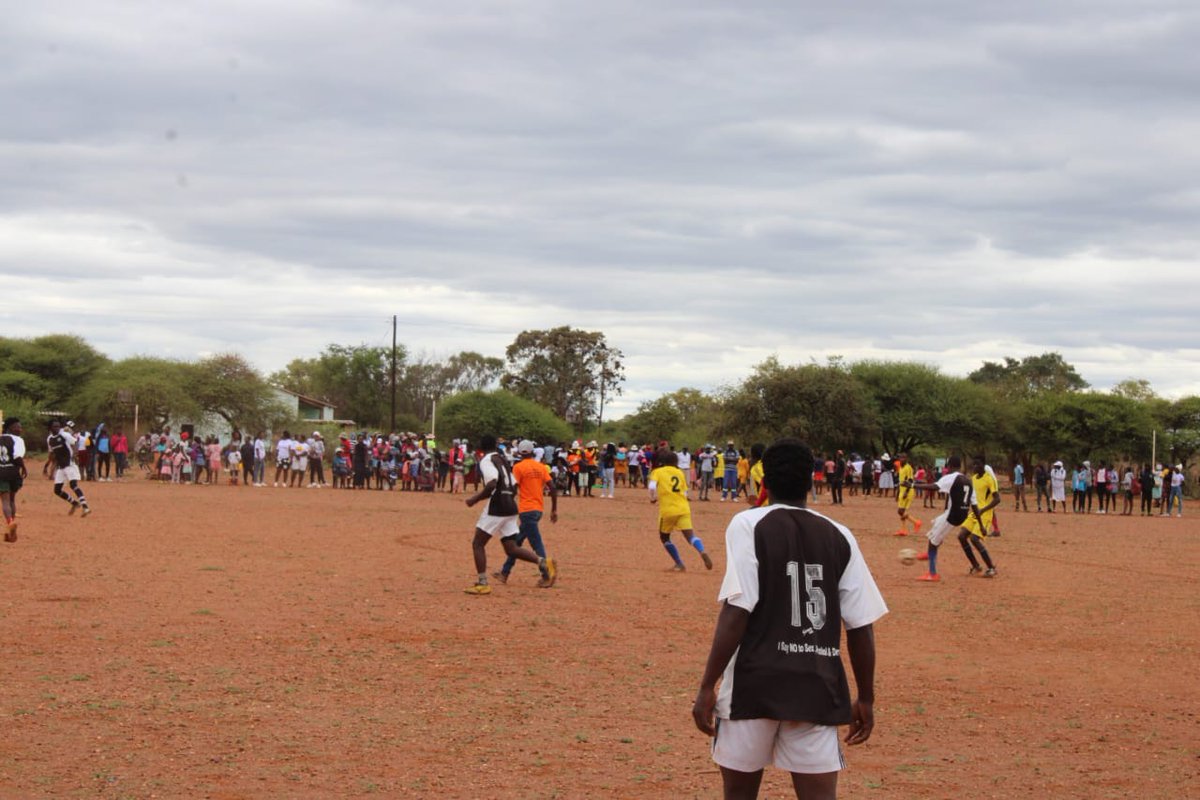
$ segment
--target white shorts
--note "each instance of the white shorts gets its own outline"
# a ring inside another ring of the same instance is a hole
[[[292,462],[291,468],[293,472],[306,472],[308,461],[307,457],[302,456],[294,459]]]
[[[759,719],[737,720],[717,719],[717,732],[712,744],[712,758],[718,765],[740,772],[754,773],[773,763],[776,767],[793,773],[814,774],[837,772],[844,768],[837,727],[810,723]]]
[[[517,535],[519,531],[519,516],[492,516],[484,512],[480,517],[476,525],[477,529],[481,530],[488,534],[502,539]]]
[[[935,519],[926,533],[929,542],[935,546],[939,546],[944,540],[949,533],[958,527],[960,527],[948,522],[948,512],[944,512]]]
[[[54,481],[55,484],[65,484],[71,481],[81,481],[81,474],[76,464],[72,464],[64,468],[59,468],[55,470]]]

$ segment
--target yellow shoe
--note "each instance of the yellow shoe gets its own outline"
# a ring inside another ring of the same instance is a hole
[[[541,588],[550,588],[554,586],[557,578],[557,566],[555,560],[551,558],[544,558],[541,565],[545,570],[545,574],[542,580],[539,581],[538,586]]]
[[[486,595],[491,594],[492,590],[491,586],[487,584],[476,584],[464,590],[466,594],[477,595]]]

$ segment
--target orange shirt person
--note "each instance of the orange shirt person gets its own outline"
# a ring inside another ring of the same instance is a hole
[[[511,469],[517,488],[518,511],[520,526],[516,541],[518,548],[528,540],[530,547],[538,556],[545,558],[546,551],[538,526],[544,511],[544,497],[546,486],[550,489],[551,507],[550,522],[557,523],[557,492],[548,466],[534,458],[534,443],[529,440],[522,440],[517,447],[517,453],[520,459]],[[504,563],[500,571],[493,573],[492,577],[505,584],[517,560],[510,556]],[[539,588],[549,588],[554,585],[557,575],[557,569],[551,569],[548,577],[543,577],[538,583]]]

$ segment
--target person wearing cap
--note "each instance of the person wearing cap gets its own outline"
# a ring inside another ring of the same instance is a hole
[[[480,444],[484,453],[478,463],[484,487],[464,501],[469,508],[486,499],[488,504],[476,523],[472,547],[477,576],[476,583],[464,591],[473,595],[488,595],[493,591],[488,583],[486,546],[491,537],[498,537],[507,556],[537,564],[547,585],[552,585],[556,576],[556,567],[552,560],[539,556],[516,543],[520,531],[518,505],[515,497],[516,486],[511,468],[505,458],[498,453],[496,437],[490,434],[482,437]]]
[[[83,516],[89,515],[91,510],[83,491],[78,485],[80,478],[80,472],[75,460],[75,452],[76,438],[73,431],[73,423],[69,421],[65,425],[54,419],[50,424],[47,440],[48,458],[42,473],[48,478],[50,466],[54,464],[54,494],[70,504],[69,514],[72,515],[81,508]],[[63,489],[63,484],[68,484],[76,497],[71,497]]]
[[[580,480],[582,484],[583,496],[592,497],[592,489],[598,470],[599,448],[598,444],[595,440],[591,440],[587,444],[582,453]]]
[[[739,484],[737,467],[740,456],[732,440],[728,440],[723,453],[723,478],[721,490],[721,502],[725,502],[727,496],[730,502],[737,501]]]
[[[548,559],[539,526],[544,512],[544,498],[546,487],[549,486],[551,501],[550,522],[557,523],[557,494],[549,468],[536,457],[533,442],[529,440],[521,440],[516,449],[519,460],[512,468],[513,478],[517,485],[519,530],[516,540],[518,546],[528,543],[535,554],[545,561],[547,568],[542,570],[542,576],[538,583],[538,588],[549,588],[553,586],[557,575],[554,559]],[[517,558],[509,554],[500,571],[493,573],[493,577],[505,585],[516,562]]]
[[[1054,513],[1055,503],[1061,503],[1063,513],[1067,513],[1065,497],[1065,489],[1067,478],[1067,472],[1061,460],[1056,460],[1053,464],[1049,474],[1051,489],[1048,509],[1048,513]]]

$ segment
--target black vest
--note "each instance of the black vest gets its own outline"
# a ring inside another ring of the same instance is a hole
[[[838,587],[852,554],[850,543],[829,520],[802,509],[780,508],[765,515],[755,526],[754,541],[758,562],[759,602],[750,617],[736,657],[730,712],[731,719],[763,718],[837,725],[850,723],[852,714],[849,687],[840,656],[842,623]]]
[[[515,496],[515,485],[511,467],[505,458],[496,452],[488,456],[498,473],[496,484],[489,500],[487,513],[491,516],[514,516],[518,514],[518,508]]]

